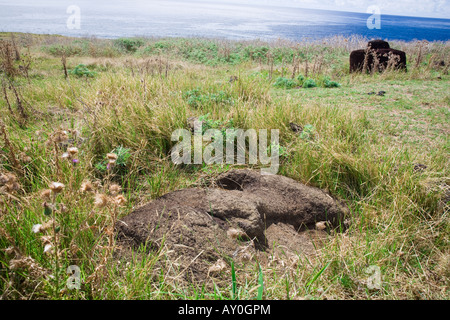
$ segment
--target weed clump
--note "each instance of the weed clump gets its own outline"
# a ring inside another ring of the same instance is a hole
[[[42,50],[54,56],[58,57],[63,55],[67,57],[78,55],[82,53],[82,48],[78,46],[74,45],[67,45],[55,44],[57,45],[44,46]]]
[[[121,38],[114,41],[114,45],[120,49],[127,53],[135,53],[138,49],[139,48],[144,45],[144,41],[140,39]]]
[[[278,88],[291,89],[299,86],[298,82],[292,79],[284,78],[285,77],[280,77],[278,78],[277,78],[274,84],[274,87]]]
[[[314,138],[315,132],[316,130],[314,126],[310,124],[308,124],[304,126],[302,131],[300,135],[300,138],[304,140],[311,140]]]
[[[326,88],[340,87],[340,84],[338,82],[332,81],[327,77],[324,78],[324,80],[316,82],[316,80],[309,78],[305,79],[305,77],[300,74],[296,78],[290,79],[283,77],[277,78],[273,86],[277,88],[289,89],[302,87],[305,88],[311,88],[318,87],[319,84]]]
[[[326,88],[336,88],[341,86],[338,82],[334,81],[332,81],[328,78],[325,78],[323,82],[323,86]]]
[[[222,105],[232,104],[233,100],[230,94],[222,90],[215,93],[204,93],[198,88],[184,92],[183,97],[187,101],[188,105],[194,108],[198,108],[202,106],[213,104]]]
[[[123,176],[127,171],[127,165],[128,161],[131,156],[130,149],[120,146],[116,148],[111,152],[107,154],[106,158],[95,165],[96,169],[97,169],[101,172],[113,172],[119,176]]]
[[[312,88],[317,87],[317,85],[314,79],[309,78],[304,81],[302,86],[304,87],[302,88]]]
[[[69,71],[69,73],[78,77],[95,77],[95,76],[97,73],[88,69],[86,65],[82,64],[78,64],[74,69]]]

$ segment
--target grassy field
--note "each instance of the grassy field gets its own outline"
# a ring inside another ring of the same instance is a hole
[[[407,52],[408,72],[389,70],[374,74],[348,74],[350,50],[366,47],[367,39],[337,37],[314,42],[262,41],[239,42],[205,39],[76,39],[54,36],[0,33],[1,116],[0,129],[0,299],[268,299],[448,299],[450,270],[449,221],[450,180],[449,175],[449,85],[450,43],[391,42],[391,47]],[[251,265],[234,271],[228,282],[218,284],[213,291],[168,275],[175,262],[166,260],[164,251],[146,253],[139,252],[126,259],[115,259],[114,223],[137,207],[168,192],[190,186],[198,186],[220,173],[238,166],[201,165],[177,166],[170,160],[171,133],[178,128],[188,128],[187,118],[200,116],[210,128],[279,129],[281,157],[279,174],[325,189],[346,202],[351,210],[351,226],[344,232],[334,232],[313,260],[299,255],[296,265]],[[71,265],[79,266],[82,281],[80,290],[68,290],[66,269]],[[376,266],[381,272],[382,287],[372,289],[367,284],[369,266]],[[289,128],[291,121],[308,129],[309,134],[300,137]]]

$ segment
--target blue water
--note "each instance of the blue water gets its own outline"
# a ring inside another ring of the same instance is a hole
[[[380,38],[390,40],[412,40],[445,41],[450,40],[450,19],[438,19],[385,15],[381,15],[381,29],[369,29],[366,24],[370,14],[317,10],[265,5],[243,5],[212,1],[212,3],[189,1],[162,0],[156,1],[132,0],[128,1],[46,0],[33,1],[17,0],[13,2],[0,0],[0,31],[7,31],[76,36],[95,36],[101,38],[112,38],[137,36],[158,37],[189,37],[194,36],[233,39],[260,39],[267,40],[280,38],[284,39],[299,40],[307,38],[316,39],[338,35],[348,36],[357,34],[369,38]],[[68,29],[67,22],[70,14],[66,12],[68,7],[75,4],[80,8],[80,29]]]

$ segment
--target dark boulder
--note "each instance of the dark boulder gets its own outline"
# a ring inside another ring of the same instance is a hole
[[[382,40],[373,40],[368,43],[367,48],[353,51],[350,55],[350,72],[362,72],[364,68],[366,72],[371,72],[375,68],[380,72],[384,71],[390,66],[395,69],[401,69],[406,71],[406,56],[405,52],[390,48],[389,43]]]
[[[351,73],[356,72],[361,72],[363,68],[365,59],[366,51],[365,49],[359,49],[351,52],[350,57],[350,71]]]
[[[383,40],[372,40],[368,42],[368,47],[370,47],[372,49],[390,49],[390,47],[389,43]]]

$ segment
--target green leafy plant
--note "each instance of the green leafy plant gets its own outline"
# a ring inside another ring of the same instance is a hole
[[[144,43],[142,40],[138,39],[121,38],[114,41],[114,45],[123,50],[127,52],[131,52],[132,53],[136,52],[138,48],[144,45]]]
[[[95,167],[100,171],[104,172],[110,170],[114,170],[116,173],[121,174],[125,173],[127,168],[127,163],[129,159],[131,156],[130,149],[119,146],[112,151],[111,154],[115,154],[117,157],[113,166],[110,165],[110,160],[106,159],[98,163],[97,163]]]
[[[216,93],[208,93],[204,94],[200,89],[196,88],[185,92],[183,96],[187,101],[188,105],[195,108],[198,108],[203,105],[207,105],[212,103],[225,105],[226,104],[232,104],[233,100],[230,94],[229,94],[224,91],[220,91]]]
[[[60,56],[64,55],[68,57],[76,55],[81,53],[82,52],[82,48],[76,44],[66,45],[54,44],[56,45],[43,46],[43,50],[54,56]]]
[[[252,58],[250,59],[257,60],[264,59],[269,51],[269,48],[266,46],[261,46],[259,47],[249,47],[248,50],[248,55]]]
[[[303,127],[303,130],[300,135],[300,138],[306,140],[312,140],[314,136],[315,131],[315,127],[313,125],[309,124],[308,124]]]
[[[323,86],[327,88],[331,88],[338,87],[342,86],[337,82],[335,81],[332,81],[328,78],[324,78],[323,82]]]
[[[298,82],[292,79],[284,78],[285,77],[281,77],[277,78],[274,84],[274,86],[278,88],[291,89],[298,86],[299,85]]]
[[[94,77],[96,74],[96,72],[90,70],[83,64],[78,64],[74,69],[69,71],[69,73],[78,77]]]
[[[303,82],[303,88],[310,88],[317,87],[317,85],[314,79],[309,78],[307,79]]]
[[[232,131],[234,128],[233,120],[224,121],[211,119],[209,113],[208,114],[200,116],[198,121],[202,122],[202,134],[203,134],[209,129],[216,129],[220,130],[224,138],[226,138],[226,131],[231,129]]]
[[[200,106],[202,102],[202,95],[200,89],[196,88],[196,89],[189,90],[184,93],[183,95],[184,99],[186,99],[189,106],[196,108]]]
[[[288,153],[287,149],[284,147],[278,144],[271,144],[267,149],[268,154],[272,155],[276,153],[277,154],[281,157],[287,157]]]

